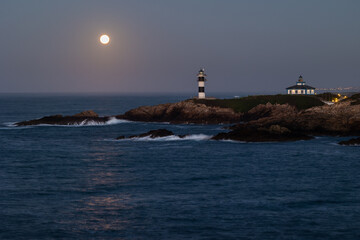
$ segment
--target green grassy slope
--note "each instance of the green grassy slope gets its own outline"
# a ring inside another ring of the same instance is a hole
[[[309,108],[316,106],[321,106],[325,104],[318,98],[314,96],[296,95],[282,95],[261,95],[244,97],[236,99],[216,99],[212,100],[208,99],[192,99],[197,103],[202,103],[209,106],[214,106],[226,108],[231,108],[238,112],[246,112],[256,106],[260,104],[264,104],[268,103],[275,104],[284,104],[288,103],[290,105],[294,106],[298,109],[301,110]]]

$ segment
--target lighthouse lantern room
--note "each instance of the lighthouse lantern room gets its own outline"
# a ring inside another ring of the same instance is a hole
[[[204,69],[200,69],[200,70],[197,76],[198,78],[198,98],[200,99],[204,99],[205,97],[205,81],[207,81],[205,77],[207,76],[204,71]]]

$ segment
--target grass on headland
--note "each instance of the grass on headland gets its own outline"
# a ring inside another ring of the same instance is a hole
[[[225,108],[232,108],[236,112],[246,112],[256,106],[260,104],[264,104],[268,103],[275,104],[284,104],[288,103],[290,105],[294,106],[300,110],[307,109],[316,106],[321,106],[325,104],[318,98],[314,96],[298,95],[284,95],[278,94],[280,95],[261,95],[251,96],[233,99],[192,99],[197,103],[202,103],[208,106],[215,106]]]

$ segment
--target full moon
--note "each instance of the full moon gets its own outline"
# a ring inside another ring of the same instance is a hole
[[[107,35],[101,35],[100,37],[100,41],[103,45],[107,45],[110,41],[110,37]]]

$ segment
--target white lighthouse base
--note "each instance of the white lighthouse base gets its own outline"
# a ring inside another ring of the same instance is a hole
[[[205,97],[205,93],[203,92],[199,92],[198,95],[199,100],[200,99],[204,99]]]

